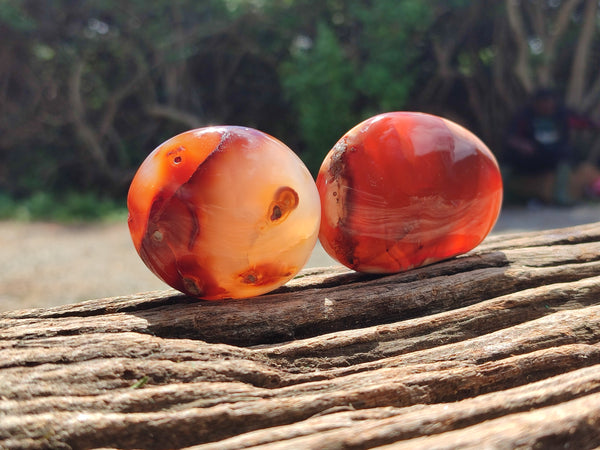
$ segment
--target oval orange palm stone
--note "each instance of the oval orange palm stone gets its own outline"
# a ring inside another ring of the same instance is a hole
[[[407,112],[391,112],[372,117],[354,127],[341,138],[325,158],[317,178],[322,208],[322,217],[319,238],[326,251],[344,265],[357,271],[373,273],[394,273],[425,265],[467,252],[477,246],[491,230],[499,215],[502,199],[502,181],[498,165],[492,153],[481,140],[468,130],[448,120],[428,114]]]
[[[254,129],[231,126],[219,126],[192,130],[173,137],[154,150],[141,165],[132,181],[128,195],[129,227],[134,245],[145,264],[160,278],[171,286],[187,294],[205,299],[242,298],[255,296],[271,291],[288,281],[304,266],[316,244],[320,219],[320,206],[318,193],[310,173],[295,153],[275,138]]]

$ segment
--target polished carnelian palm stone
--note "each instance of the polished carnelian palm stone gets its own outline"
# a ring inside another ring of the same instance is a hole
[[[304,266],[316,244],[320,219],[320,204],[317,190],[311,175],[299,158],[284,144],[265,133],[244,127],[220,126],[192,130],[171,138],[152,152],[141,165],[131,184],[128,196],[129,228],[135,247],[145,264],[160,278],[171,286],[190,295],[206,299],[241,298],[254,296],[271,291],[288,281]]]
[[[357,125],[343,136],[325,158],[317,178],[317,185],[321,199],[322,217],[319,238],[326,251],[341,263],[357,271],[375,273],[394,273],[425,265],[467,252],[477,246],[491,230],[497,219],[502,201],[502,181],[498,165],[492,153],[480,139],[464,128],[446,119],[422,113],[392,112],[373,117]]]

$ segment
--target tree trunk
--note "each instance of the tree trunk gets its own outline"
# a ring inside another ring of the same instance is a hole
[[[572,107],[578,108],[583,100],[587,85],[590,57],[594,35],[597,27],[598,0],[586,0],[583,16],[583,22],[575,50],[573,63],[571,69],[566,101]]]
[[[519,0],[506,0],[507,14],[508,21],[512,30],[517,48],[517,56],[514,63],[514,74],[527,93],[531,93],[534,89],[534,81],[529,62],[529,53],[530,53],[527,35],[524,22],[519,9],[521,6]]]
[[[339,267],[307,270],[276,292],[253,299],[205,302],[170,291],[102,299],[47,309],[14,311],[0,314],[0,448],[134,448],[157,449],[188,447],[207,449],[268,448],[368,448],[393,444],[394,448],[519,447],[554,447],[593,448],[600,443],[600,223],[575,228],[489,238],[471,254],[400,274],[385,276],[361,275]]]

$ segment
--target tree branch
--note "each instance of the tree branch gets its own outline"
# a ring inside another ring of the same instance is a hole
[[[506,34],[508,33],[506,21],[496,21],[494,29],[493,44],[498,56],[493,59],[492,70],[492,80],[494,88],[497,93],[497,98],[502,100],[508,107],[509,111],[513,110],[517,107],[518,103],[511,91],[510,85],[510,77],[506,77],[509,64],[508,59],[503,56],[507,54]]]
[[[115,116],[123,99],[133,92],[134,90],[138,88],[140,82],[149,74],[151,69],[148,66],[135,48],[132,48],[130,52],[131,58],[135,63],[136,67],[136,73],[128,82],[114,91],[107,101],[99,128],[99,135],[104,136],[108,133],[113,124]]]
[[[507,0],[506,3],[508,21],[513,33],[517,47],[518,53],[517,59],[513,69],[517,77],[527,92],[529,93],[533,91],[534,85],[529,65],[529,46],[524,22],[520,12],[520,0]]]
[[[529,5],[531,22],[535,35],[539,38],[545,43],[547,39],[547,29],[545,23],[545,15],[540,1],[536,1],[534,2],[528,2],[527,5]]]
[[[85,65],[84,61],[80,60],[74,64],[74,69],[68,81],[69,105],[71,107],[70,116],[72,122],[77,136],[84,146],[84,150],[91,158],[93,162],[97,165],[99,172],[113,182],[120,185],[129,181],[132,175],[131,170],[121,170],[110,165],[108,161],[105,149],[101,142],[101,136],[89,124],[85,118],[85,108],[81,96],[81,82]]]
[[[543,38],[544,44],[544,51],[545,57],[543,63],[539,69],[539,74],[540,82],[544,85],[551,85],[554,80],[553,74],[556,61],[556,49],[557,43],[563,36],[566,31],[570,21],[573,10],[579,4],[581,0],[568,0],[563,3],[558,12],[557,17],[554,23],[550,28],[549,32],[546,32]]]
[[[569,24],[574,8],[579,4],[581,0],[567,0],[562,3],[556,20],[549,35],[548,42],[546,43],[546,47],[551,54],[554,54],[556,45],[558,41],[564,34]]]
[[[146,108],[146,112],[151,116],[163,118],[189,126],[191,128],[197,128],[203,125],[204,121],[198,116],[188,112],[178,109],[174,107],[157,104],[155,104]]]
[[[105,152],[95,131],[89,125],[85,119],[85,109],[81,97],[81,81],[85,64],[81,59],[74,64],[74,68],[69,79],[68,89],[69,93],[69,100],[71,108],[71,118],[75,128],[76,134],[85,146],[87,152],[98,165],[102,172],[109,173],[110,169],[107,161]]]
[[[583,23],[575,51],[574,61],[571,70],[567,92],[566,101],[570,106],[579,105],[584,96],[588,69],[591,46],[595,32],[598,8],[598,0],[585,0],[585,8],[583,16]]]

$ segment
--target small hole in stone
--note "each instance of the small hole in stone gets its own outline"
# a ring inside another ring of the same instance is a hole
[[[270,220],[273,221],[277,220],[281,218],[282,214],[281,208],[277,205],[276,204],[273,208]]]
[[[193,278],[184,277],[182,280],[185,288],[187,292],[195,296],[201,297],[204,293],[202,289],[198,284],[196,280],[192,279]]]
[[[181,163],[182,159],[182,157],[180,156],[176,156],[173,160],[174,164],[178,164]]]

